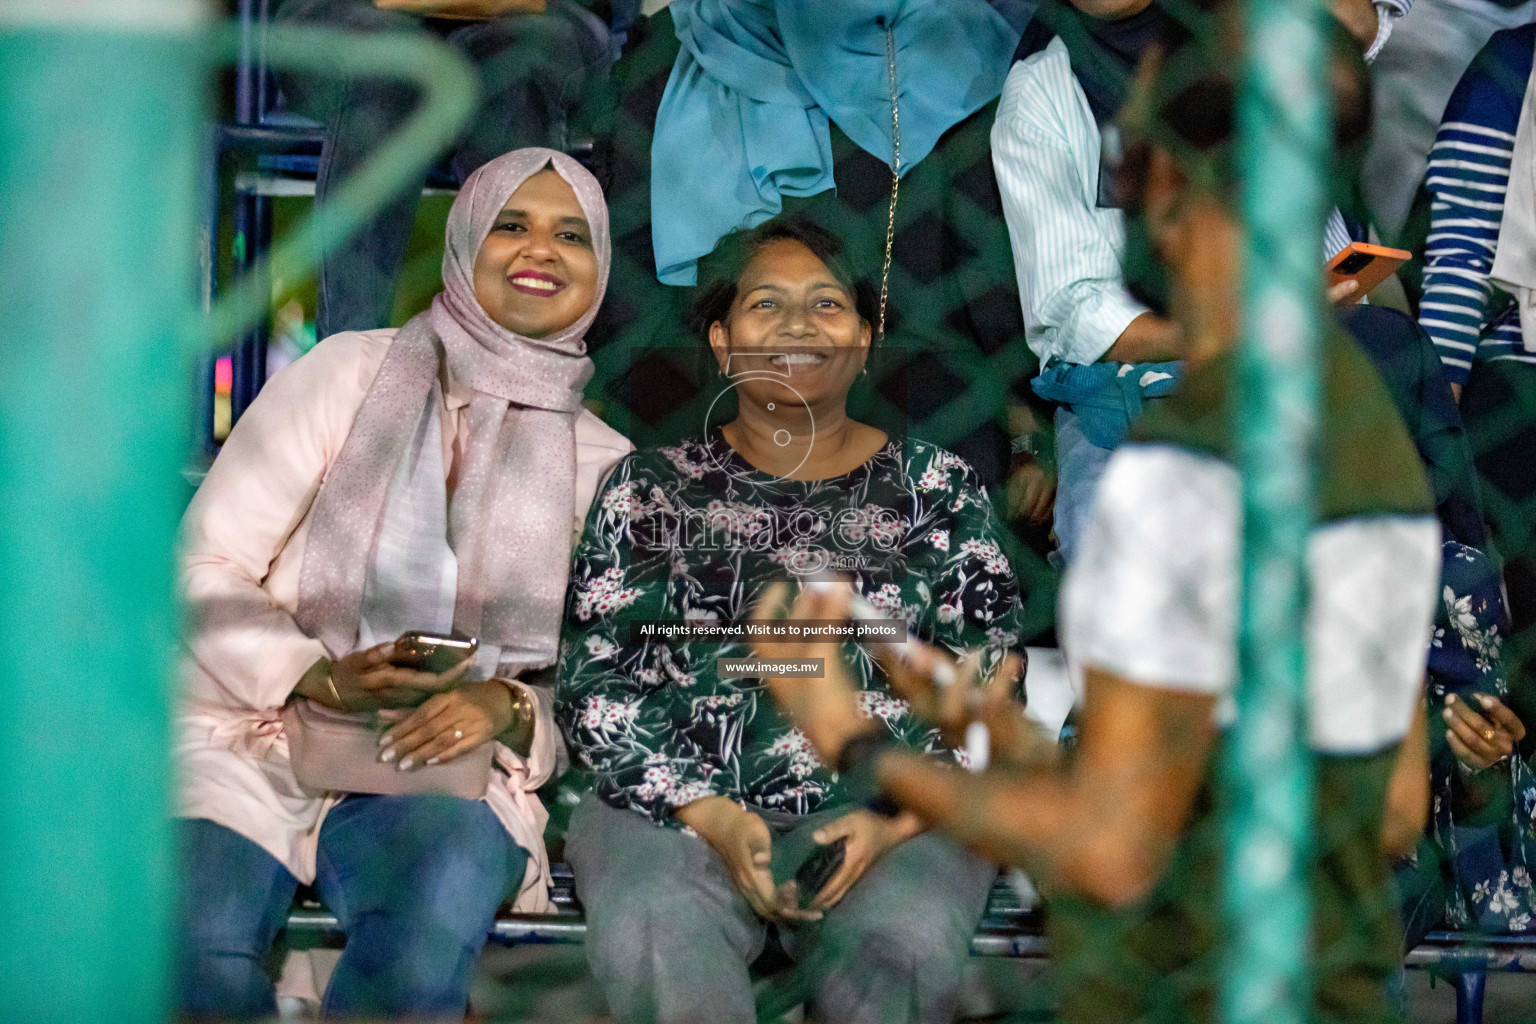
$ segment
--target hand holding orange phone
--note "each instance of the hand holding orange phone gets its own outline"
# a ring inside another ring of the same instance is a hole
[[[1346,281],[1353,280],[1359,284],[1353,295],[1343,301],[1345,305],[1355,303],[1393,274],[1413,256],[1409,251],[1353,241],[1332,258],[1326,266],[1327,275],[1326,284],[1329,290]]]

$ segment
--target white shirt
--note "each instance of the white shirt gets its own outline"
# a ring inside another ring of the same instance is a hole
[[[1110,460],[1077,554],[1063,582],[1059,606],[1062,641],[1080,696],[1082,672],[1093,667],[1150,688],[1218,696],[1217,722],[1230,721],[1236,676],[1241,516],[1239,475],[1226,461],[1170,445],[1137,443],[1121,447]],[[1311,535],[1307,557],[1310,593],[1306,627],[1309,727],[1313,749],[1332,754],[1370,754],[1405,736],[1418,701],[1439,587],[1440,535],[1438,523],[1428,515],[1369,515],[1319,524]]]
[[[1124,215],[1121,210],[1098,205],[1102,140],[1087,99],[1072,70],[1066,45],[1057,37],[1042,51],[1014,64],[1004,84],[991,136],[993,160],[1014,258],[1028,345],[1043,365],[1052,359],[1080,365],[1098,362],[1132,321],[1149,310],[1125,290],[1123,268],[1125,241]],[[1324,253],[1329,258],[1351,242],[1341,214],[1334,209],[1325,228]]]

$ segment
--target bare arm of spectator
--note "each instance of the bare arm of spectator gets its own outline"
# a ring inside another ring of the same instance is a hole
[[[1369,52],[1376,40],[1381,18],[1376,6],[1371,0],[1332,0],[1330,5],[1333,14],[1359,43],[1363,52]]]
[[[1082,739],[1069,770],[1045,758],[1036,769],[1013,767],[976,774],[890,746],[873,767],[878,786],[903,808],[988,857],[1042,873],[1055,884],[1114,906],[1142,898],[1158,877],[1191,816],[1212,745],[1214,696],[1145,687],[1103,671],[1088,671]],[[792,646],[797,656],[826,658],[827,676],[819,679],[767,679],[768,685],[823,757],[836,764],[850,741],[870,733],[869,722],[859,717],[837,644],[785,645],[758,643],[761,656],[781,656]],[[791,618],[835,619],[846,614],[846,595],[806,590],[795,600]],[[894,686],[906,681],[914,706],[942,716],[930,687],[911,685],[917,676],[886,658]],[[1018,750],[1016,739],[999,737],[1003,749]],[[987,693],[1004,692],[995,682]],[[963,673],[955,688],[970,682]]]
[[[1104,355],[1105,360],[1125,363],[1156,362],[1175,360],[1183,357],[1182,334],[1175,322],[1146,311],[1130,323]]]
[[[993,859],[1042,873],[1056,885],[1110,905],[1124,905],[1141,899],[1155,883],[1190,819],[1212,745],[1214,697],[1145,687],[1104,672],[1088,671],[1080,742],[1070,768],[1025,773],[992,772],[974,775],[901,752],[883,755],[877,766],[877,781],[902,807]]]
[[[1362,48],[1364,58],[1368,63],[1374,62],[1387,42],[1397,21],[1408,13],[1413,0],[1332,0],[1332,12],[1357,40]]]
[[[1388,786],[1386,813],[1383,822],[1381,846],[1384,853],[1391,858],[1403,857],[1411,852],[1424,832],[1429,814],[1430,782],[1426,705],[1421,701],[1416,709],[1413,722],[1400,748]]]

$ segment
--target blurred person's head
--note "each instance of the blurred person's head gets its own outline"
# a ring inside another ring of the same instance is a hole
[[[1237,89],[1241,67],[1241,27],[1235,2],[1213,5],[1206,23],[1193,30],[1181,22],[1149,52],[1139,69],[1122,121],[1127,142],[1117,185],[1129,215],[1139,217],[1156,254],[1174,278],[1174,314],[1179,315],[1179,292],[1223,290],[1229,293],[1232,317],[1238,316],[1243,247],[1236,146]],[[1350,157],[1363,147],[1371,123],[1370,75],[1357,46],[1343,26],[1330,19],[1327,42],[1328,80],[1334,113],[1333,152],[1322,154],[1334,175],[1353,173]]]
[[[702,287],[690,317],[691,326],[706,339],[723,376],[737,380],[743,397],[765,407],[780,402],[811,406],[843,403],[868,358],[877,311],[877,296],[871,284],[854,276],[842,262],[840,241],[820,227],[805,220],[787,219],[728,237],[709,263],[713,279]]]

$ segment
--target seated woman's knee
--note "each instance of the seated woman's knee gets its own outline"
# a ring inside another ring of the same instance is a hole
[[[896,909],[860,926],[829,930],[825,940],[835,945],[841,944],[856,954],[863,969],[873,970],[892,977],[904,977],[921,973],[930,974],[937,968],[953,960],[954,970],[958,974],[960,960],[967,954],[972,925],[960,921],[952,909],[936,907],[927,901],[917,900],[910,903],[910,909]]]
[[[681,955],[696,947],[703,932],[699,903],[694,894],[674,883],[664,887],[637,886],[624,892],[607,895],[600,903],[593,903],[587,907],[589,929],[586,942],[590,952],[609,960],[658,955]]]
[[[413,931],[452,935],[465,942],[481,943],[498,907],[511,887],[520,883],[528,855],[510,839],[498,821],[483,803],[446,798],[394,798],[410,801],[413,806],[396,824],[388,841],[364,853],[370,863],[352,876],[373,891],[343,897],[363,913],[386,915]],[[337,876],[352,874],[353,864],[343,864]]]

